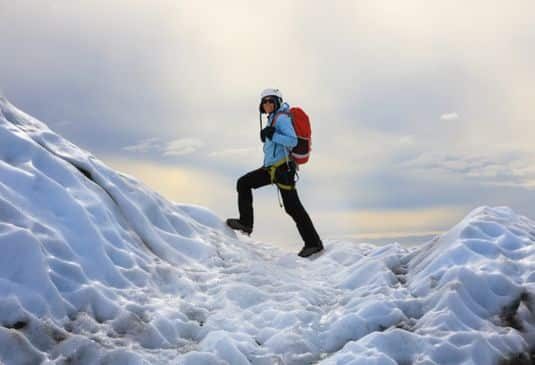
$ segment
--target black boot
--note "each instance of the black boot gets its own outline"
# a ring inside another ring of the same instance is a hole
[[[324,249],[323,245],[321,241],[319,241],[318,244],[309,246],[305,245],[298,254],[298,256],[303,257],[307,257],[313,254],[320,252]]]
[[[238,230],[248,235],[252,234],[252,227],[249,227],[242,224],[239,219],[233,219],[231,218],[226,220],[226,224],[231,228],[234,230]]]

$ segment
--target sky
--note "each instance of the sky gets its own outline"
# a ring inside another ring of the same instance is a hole
[[[385,240],[415,242],[448,229],[478,205],[507,206],[534,219],[535,161],[535,112],[535,1],[343,1],[321,2],[299,1],[206,1],[0,0],[0,92],[12,103],[117,170],[134,176],[170,200],[207,206],[222,218],[237,216],[236,179],[262,164],[258,106],[261,89],[279,87],[288,103],[301,106],[311,118],[313,132],[312,157],[301,169],[297,192],[323,239]],[[293,222],[279,206],[275,187],[268,186],[254,192],[255,220],[254,239],[270,242],[289,250],[299,250],[301,241]]]

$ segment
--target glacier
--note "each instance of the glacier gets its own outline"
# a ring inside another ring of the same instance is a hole
[[[8,364],[328,364],[426,365],[439,364],[533,364],[535,341],[535,222],[506,207],[478,207],[445,233],[418,247],[405,247],[395,242],[380,246],[325,239],[326,253],[308,260],[232,232],[216,214],[205,207],[169,201],[133,177],[117,171],[49,129],[47,125],[23,112],[0,96],[0,338],[0,363]]]

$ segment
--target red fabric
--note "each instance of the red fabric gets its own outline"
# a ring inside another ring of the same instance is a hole
[[[281,112],[275,115],[272,125],[274,126],[280,114],[286,114],[290,116],[298,141],[298,145],[292,149],[292,156],[297,164],[304,164],[308,162],[311,149],[311,124],[308,115],[299,107],[291,107],[288,112]]]
[[[310,121],[308,116],[301,108],[297,107],[293,107],[289,109],[291,117],[296,134],[298,137],[307,138],[307,139],[311,137],[311,130]]]
[[[311,128],[310,121],[308,116],[301,108],[297,107],[293,107],[289,109],[294,129],[299,140],[300,139],[305,139],[307,142],[307,149],[306,154],[297,154],[295,150],[292,151],[292,155],[297,164],[303,164],[307,163],[310,155],[311,147]]]

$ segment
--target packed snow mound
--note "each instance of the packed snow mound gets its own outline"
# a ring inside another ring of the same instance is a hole
[[[405,248],[395,243],[384,246],[325,240],[326,252],[313,259],[303,259],[265,244],[237,236],[208,208],[169,202],[133,178],[113,170],[87,152],[66,141],[43,124],[0,98],[0,315],[0,362],[7,364],[349,364],[479,364],[530,363],[535,344],[535,222],[506,208],[478,207],[447,233],[418,248]]]

